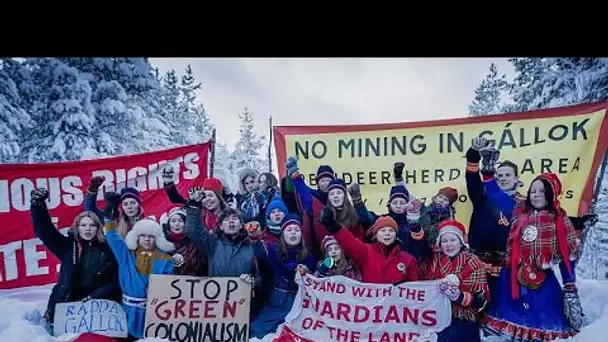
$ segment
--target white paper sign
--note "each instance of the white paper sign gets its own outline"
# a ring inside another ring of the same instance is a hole
[[[126,316],[121,304],[112,301],[99,299],[92,299],[85,302],[75,302],[61,303],[57,304],[55,309],[54,330],[54,336],[60,336],[67,333],[75,333],[90,332],[111,337],[128,337],[128,328]]]
[[[292,335],[288,339],[298,339],[302,341],[368,341],[372,342],[387,341],[408,341],[425,340],[450,325],[452,313],[450,300],[444,294],[440,293],[437,281],[423,281],[407,283],[396,286],[389,284],[367,284],[358,282],[346,277],[340,276],[317,278],[310,275],[301,276],[297,273],[296,280],[300,287],[292,308],[286,319],[283,336]]]

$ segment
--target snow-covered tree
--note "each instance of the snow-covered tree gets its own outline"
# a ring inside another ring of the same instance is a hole
[[[25,135],[25,129],[31,127],[31,119],[28,113],[22,108],[23,102],[16,84],[7,71],[15,65],[8,59],[2,59],[0,62],[0,163],[18,162],[19,156]]]
[[[267,170],[261,150],[265,141],[265,136],[259,137],[254,131],[253,114],[246,107],[244,111],[238,115],[241,120],[239,132],[239,139],[231,156],[233,171],[237,172],[241,169],[246,167],[254,169],[261,172]]]
[[[234,193],[238,191],[238,182],[235,175],[235,171],[233,165],[232,166],[231,154],[226,144],[218,140],[215,145],[214,177],[220,179],[223,185],[228,187],[228,189]]]
[[[508,84],[505,74],[498,75],[498,70],[495,64],[492,62],[489,68],[489,72],[479,86],[475,91],[475,96],[471,105],[469,105],[469,114],[472,116],[481,116],[491,114],[496,114],[504,112],[504,98],[506,95]]]
[[[202,103],[197,103],[196,93],[201,89],[202,84],[195,80],[191,66],[188,65],[185,73],[181,79],[180,90],[181,94],[179,106],[179,111],[184,114],[186,125],[184,134],[185,144],[194,144],[209,140],[211,137],[214,126],[212,124]]]

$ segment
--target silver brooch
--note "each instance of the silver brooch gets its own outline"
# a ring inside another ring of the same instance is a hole
[[[524,241],[529,242],[535,241],[538,238],[539,232],[537,227],[533,225],[529,225],[531,226],[528,226],[523,230],[522,237]]]
[[[397,269],[402,272],[405,271],[405,265],[402,263],[398,263],[397,265]]]

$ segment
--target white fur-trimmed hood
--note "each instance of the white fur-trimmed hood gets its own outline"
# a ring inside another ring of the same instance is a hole
[[[244,179],[249,176],[253,177],[256,181],[259,176],[258,172],[250,168],[243,168],[245,169],[241,169],[238,173],[239,187],[240,193],[244,195],[248,193],[247,192],[243,183]]]
[[[136,250],[138,245],[138,239],[140,235],[155,235],[155,243],[157,248],[164,252],[171,252],[175,250],[175,245],[167,240],[163,232],[162,228],[157,222],[153,220],[148,218],[144,218],[136,223],[132,228],[127,234],[125,238],[125,242],[127,246],[130,250]]]

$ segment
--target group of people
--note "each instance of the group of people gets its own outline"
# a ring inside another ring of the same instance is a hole
[[[524,185],[519,181],[517,164],[507,161],[498,163],[500,152],[484,138],[474,138],[466,156],[466,184],[473,211],[468,229],[455,218],[454,204],[458,199],[458,190],[448,186],[439,189],[428,205],[413,197],[403,179],[404,163],[395,163],[393,171],[394,183],[390,190],[386,213],[374,213],[367,208],[358,183],[348,185],[327,165],[318,166],[314,188],[306,184],[295,157],[287,158],[285,177],[280,181],[272,174],[245,169],[238,174],[240,190],[234,195],[215,177],[206,178],[201,186],[181,195],[174,183],[175,171],[169,163],[163,170],[164,191],[175,206],[168,214],[166,223],[160,224],[146,216],[138,190],[133,188],[106,193],[103,211],[97,208],[97,194],[105,179],[95,176],[89,181],[84,211],[75,217],[71,232],[65,237],[54,227],[46,206],[48,191],[41,187],[31,192],[31,211],[35,233],[61,262],[59,279],[52,291],[44,317],[51,330],[57,303],[101,298],[121,302],[128,319],[129,341],[143,337],[148,281],[150,274],[169,274],[218,277],[237,277],[252,284],[250,336],[259,338],[276,331],[293,305],[297,291],[296,272],[309,273],[317,277],[344,276],[363,283],[392,284],[424,280],[438,280],[440,289],[452,302],[452,324],[438,334],[438,341],[480,341],[482,333],[503,336],[506,341],[548,341],[575,335],[582,326],[582,310],[576,287],[575,265],[579,252],[578,232],[593,216],[569,217],[560,205],[561,183],[555,173],[537,175],[524,196],[517,191]],[[561,285],[554,273],[553,265],[559,265],[562,281]]]

